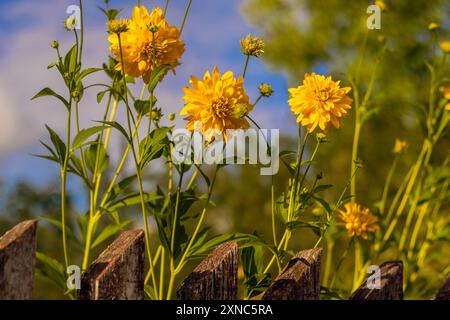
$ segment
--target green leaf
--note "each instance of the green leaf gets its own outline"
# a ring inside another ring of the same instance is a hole
[[[104,130],[108,126],[96,126],[81,130],[75,137],[72,142],[72,146],[71,147],[72,151],[73,151],[81,147],[85,141],[93,135],[100,132]]]
[[[42,141],[39,142],[50,152],[50,155],[46,155],[32,154],[32,156],[38,157],[58,163],[60,163],[60,161],[59,157],[53,149],[48,145]]]
[[[317,193],[328,189],[333,187],[333,185],[329,184],[325,184],[327,185],[320,185],[314,188],[313,193]]]
[[[324,300],[344,300],[343,296],[341,295],[343,294],[342,290],[335,289],[333,288],[329,288],[321,286],[320,289],[320,298]]]
[[[208,187],[210,186],[210,180],[206,174],[201,170],[200,165],[196,164],[194,164],[197,169],[200,173],[204,179]]]
[[[46,69],[50,69],[57,65],[58,65],[59,61],[59,59],[57,59],[46,67],[48,68]]]
[[[77,76],[76,81],[80,81],[86,77],[87,76],[91,74],[96,72],[104,70],[101,68],[88,68],[86,69],[81,71],[79,75]]]
[[[81,214],[77,215],[77,224],[79,231],[80,229],[81,237],[82,239],[86,239],[87,229],[88,222],[89,212],[87,212],[83,215]]]
[[[132,175],[130,176],[125,178],[118,182],[112,189],[109,198],[108,196],[108,201],[110,201],[114,199],[119,195],[126,191],[126,190],[135,179],[136,179],[137,175]]]
[[[155,291],[153,287],[150,285],[146,284],[145,286],[144,284],[144,291],[147,296],[150,300],[159,300],[159,298],[155,295]]]
[[[269,273],[259,273],[253,275],[249,278],[245,280],[244,284],[246,288],[245,288],[247,298],[251,298],[256,296],[266,291],[271,283],[271,278]]]
[[[210,239],[206,242],[199,238],[195,240],[195,244],[191,247],[190,251],[187,255],[187,260],[197,259],[199,258],[203,258],[212,250],[218,246],[224,243],[231,241],[249,241],[255,238],[255,236],[250,234],[238,233],[233,233],[229,234],[224,234],[215,236]]]
[[[328,202],[325,200],[321,198],[316,196],[312,196],[313,199],[320,203],[325,210],[326,210],[330,215],[332,211],[330,206]]]
[[[321,231],[321,227],[319,223],[315,221],[310,222],[298,221],[291,221],[286,223],[286,226],[288,230],[294,230],[302,228],[307,228],[312,230],[316,235],[320,236]]]
[[[149,113],[151,108],[152,104],[150,100],[136,100],[134,103],[134,107],[138,114],[143,114],[141,115],[147,114]],[[153,105],[155,105],[157,100],[156,97],[153,97]]]
[[[112,224],[106,226],[97,236],[92,244],[91,249],[92,249],[103,243],[105,241],[111,237],[122,231],[125,227],[131,224],[131,220],[126,220],[119,224],[114,225]]]
[[[278,218],[284,223],[287,221],[288,212],[288,208],[286,207],[285,206],[285,195],[283,192],[278,198],[276,201],[275,212]]]
[[[62,229],[62,225],[60,221],[50,217],[43,216],[42,218],[50,223],[54,226],[59,230],[61,231]],[[71,227],[67,225],[66,228],[67,235],[69,239],[73,240],[75,243],[80,244],[80,242],[78,238],[76,236],[74,232]]]
[[[96,174],[102,173],[108,168],[109,164],[109,157],[103,145],[93,144],[86,150],[85,156],[86,164],[89,170],[93,173],[98,173]],[[98,160],[98,163],[95,162]],[[98,154],[98,159],[97,157]]]
[[[46,87],[40,91],[34,96],[30,99],[33,100],[41,97],[48,96],[52,96],[60,100],[65,106],[68,109],[70,106],[66,99],[64,98],[60,95],[56,93],[50,88]]]
[[[126,138],[127,142],[131,144],[131,138],[128,134],[126,130],[124,129],[122,125],[115,121],[98,121],[96,122],[102,123],[116,129],[117,130]]]
[[[66,273],[64,268],[62,264],[56,260],[40,252],[36,252],[36,259],[38,263],[36,269],[36,276],[54,283],[56,285],[60,288],[65,291],[67,288],[66,277]]]
[[[74,45],[68,52],[65,56],[64,58],[64,62],[65,70],[70,73],[74,73],[76,71],[77,63],[77,45]]]
[[[149,163],[153,160],[160,157],[163,153],[164,147],[170,143],[169,139],[167,138],[167,134],[171,129],[171,127],[161,127],[163,128],[158,128],[152,131],[150,135],[143,139],[139,145],[140,166],[142,170],[148,163]]]
[[[126,207],[137,204],[141,202],[140,192],[133,192],[117,200],[115,200],[105,204],[104,209],[108,211],[115,211],[119,208]],[[144,196],[144,200],[145,202],[154,201],[165,197],[153,194],[147,194],[147,193],[142,196]]]
[[[162,64],[164,65],[160,65],[152,71],[149,82],[148,87],[149,92],[155,91],[154,90],[163,76],[164,76],[171,67],[171,65],[167,64]]]
[[[101,103],[102,100],[104,96],[109,90],[110,89],[103,91],[102,91],[97,94],[97,102],[100,103]]]
[[[63,164],[66,156],[66,146],[62,139],[58,136],[54,130],[52,130],[49,126],[45,125],[45,126],[49,133],[50,137],[51,140],[54,146],[59,159],[61,165]]]

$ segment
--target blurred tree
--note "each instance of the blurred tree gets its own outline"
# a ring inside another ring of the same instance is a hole
[[[376,72],[373,94],[368,107],[378,111],[365,125],[362,132],[359,156],[365,163],[365,168],[359,172],[357,178],[361,201],[369,205],[380,198],[384,181],[379,175],[386,175],[392,160],[391,152],[396,136],[407,139],[411,147],[410,157],[403,157],[404,164],[412,161],[422,138],[416,116],[428,100],[429,82],[425,59],[431,59],[433,34],[427,28],[432,21],[440,24],[438,39],[444,39],[448,34],[450,4],[447,0],[385,1],[386,8],[381,15],[381,30],[369,30],[365,24],[369,15],[366,11],[372,1],[310,0],[247,0],[242,8],[251,23],[258,27],[267,44],[266,52],[263,58],[272,69],[286,72],[291,86],[299,86],[306,72],[332,74],[334,78],[341,79],[345,85],[349,85],[349,77],[356,78],[361,91],[365,92],[375,62],[384,43],[387,49]],[[325,177],[334,184],[341,185],[349,178],[353,125],[351,116],[344,121],[344,128],[330,132],[331,143],[322,149],[318,158],[319,168],[326,166]],[[449,147],[448,141],[439,150],[444,150]]]

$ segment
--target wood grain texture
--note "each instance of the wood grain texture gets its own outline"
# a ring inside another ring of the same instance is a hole
[[[34,288],[34,277],[36,261],[36,240],[37,220],[28,220],[17,225],[0,238],[0,300],[27,300],[32,299]]]
[[[437,300],[450,300],[450,275],[448,275],[444,284],[438,291],[434,299]]]
[[[119,236],[92,264],[87,271],[83,274],[81,282],[80,299],[85,300],[142,300],[144,297],[144,257],[145,253],[144,234],[143,230],[123,231]]]
[[[384,263],[380,265],[381,277],[381,285],[379,289],[375,288],[371,289],[367,287],[367,279],[365,279],[361,286],[351,295],[350,300],[403,300],[403,265],[402,261],[390,261]]]
[[[320,270],[322,254],[322,249],[319,248],[300,251],[295,257],[290,260],[288,264],[267,290],[263,297],[264,300],[320,300]]]
[[[212,251],[194,270],[181,284],[177,290],[177,298],[181,300],[233,300],[237,298],[237,284],[238,254],[238,245],[234,242],[230,242],[221,245]]]

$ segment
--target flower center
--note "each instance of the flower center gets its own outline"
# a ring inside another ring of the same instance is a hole
[[[327,101],[329,99],[330,95],[330,93],[328,89],[323,89],[317,90],[317,88],[314,92],[315,95],[317,99],[323,102]]]
[[[144,60],[150,60],[150,62],[153,58],[154,56],[155,61],[159,61],[163,51],[161,46],[159,43],[155,42],[154,47],[152,42],[148,42],[143,48],[141,53],[144,58]]]
[[[229,104],[227,100],[223,97],[219,97],[219,98],[214,99],[211,104],[211,108],[213,113],[219,118],[223,118],[227,117],[230,111]]]

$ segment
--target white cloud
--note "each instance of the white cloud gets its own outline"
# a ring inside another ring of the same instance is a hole
[[[66,50],[72,42],[72,35],[62,29],[66,9],[73,1],[50,0],[37,2],[25,1],[10,4],[8,12],[0,13],[2,21],[18,24],[13,32],[2,34],[4,43],[8,44],[0,54],[0,130],[0,155],[6,155],[18,150],[30,149],[36,146],[39,139],[47,139],[44,124],[48,124],[63,136],[66,124],[66,109],[53,98],[43,98],[30,102],[31,97],[43,87],[49,86],[58,92],[64,93],[65,88],[62,86],[56,70],[47,70],[46,66],[52,61],[55,54],[49,43],[56,38],[60,41],[62,49]],[[234,68],[237,72],[241,67],[238,39],[247,31],[244,20],[239,16],[239,1],[213,2],[209,0],[194,1],[184,35],[187,41],[187,49],[176,77],[171,76],[158,89],[157,96],[165,114],[173,112],[177,114],[183,105],[182,94],[182,87],[188,84],[189,76],[193,74],[200,76],[207,70],[218,64],[221,70]],[[106,39],[105,26],[102,21],[103,17],[96,12],[97,8],[91,4],[85,5],[86,15],[86,38],[84,55],[85,67],[100,66],[108,54],[108,45]],[[80,107],[82,127],[92,125],[91,121],[102,118],[104,106],[97,104],[95,97],[97,89],[90,89]],[[278,124],[273,122],[273,107],[262,109],[258,107],[255,113],[255,117],[262,120],[264,125],[270,128]],[[184,4],[174,4],[170,5],[170,13],[173,23],[178,23],[184,13]],[[237,59],[230,58],[230,50],[236,50]],[[123,7],[123,2],[116,1],[111,4]],[[179,116],[176,125],[185,125]],[[119,119],[124,120],[123,112],[119,112]],[[220,10],[229,5],[233,9]],[[129,8],[122,15],[129,15]],[[111,144],[118,145],[116,140]]]

